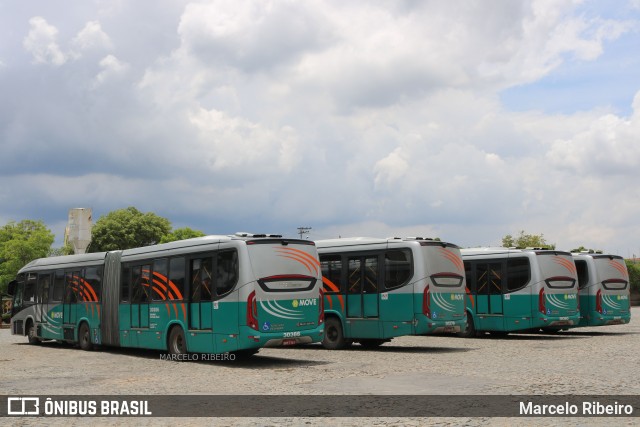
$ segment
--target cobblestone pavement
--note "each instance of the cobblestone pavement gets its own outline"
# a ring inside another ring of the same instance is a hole
[[[0,384],[5,395],[54,395],[67,394],[90,395],[120,394],[135,395],[164,394],[246,394],[251,395],[370,394],[543,395],[564,394],[640,395],[640,307],[633,307],[631,324],[594,328],[581,328],[553,335],[539,334],[514,334],[500,338],[490,337],[463,339],[451,336],[400,337],[376,350],[365,350],[356,345],[344,351],[327,351],[317,345],[277,349],[262,349],[259,354],[246,360],[174,362],[162,360],[160,352],[125,349],[105,349],[89,352],[55,343],[45,343],[38,346],[28,345],[26,338],[11,335],[7,329],[0,330]],[[174,425],[178,423],[188,425],[430,425],[611,425],[612,419],[602,418],[523,419],[519,418],[291,418],[195,418],[179,419],[165,418],[143,419],[139,418],[47,419],[47,424],[68,425],[100,424],[105,425]],[[42,425],[42,419],[14,419],[14,425]],[[616,418],[614,425],[634,425],[637,418]]]

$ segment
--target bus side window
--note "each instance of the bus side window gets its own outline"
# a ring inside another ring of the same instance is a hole
[[[150,286],[150,293],[153,300],[160,301],[168,299],[168,270],[168,261],[165,257],[161,259],[155,259],[153,262],[153,270],[151,279],[149,284]]]
[[[191,301],[195,302],[204,301],[211,301],[212,295],[211,289],[212,285],[212,259],[208,257],[206,258],[193,259],[191,262]]]
[[[238,255],[236,251],[222,251],[217,254],[216,261],[216,295],[220,296],[225,294],[232,290],[238,279],[239,272],[238,265]]]
[[[378,256],[372,257],[365,257],[365,274],[363,286],[363,293],[377,293],[379,288],[378,261]]]
[[[132,303],[144,303],[149,301],[149,294],[148,296],[149,288],[149,281],[150,265],[144,265],[142,266],[138,266],[132,267]]]
[[[465,261],[464,264],[465,269],[466,283],[468,288],[471,293],[476,293],[475,277],[473,273],[473,265],[470,261]]]
[[[24,287],[23,299],[24,303],[36,303],[36,274],[27,274],[27,280]]]
[[[66,289],[64,302],[68,304],[77,302],[77,280],[80,272],[75,272],[67,271],[65,274],[65,285]]]
[[[399,287],[407,283],[411,276],[412,269],[411,262],[411,256],[409,251],[394,250],[385,252],[385,289],[391,289]]]
[[[17,282],[15,288],[15,292],[13,297],[12,312],[14,314],[21,310],[23,305],[24,279],[24,275],[19,275],[17,278]]]
[[[352,294],[357,294],[361,293],[361,278],[362,274],[361,269],[361,260],[358,256],[358,258],[348,258],[348,272],[347,293]]]
[[[50,272],[45,274],[39,274],[38,280],[39,284],[38,286],[40,290],[40,300],[42,304],[48,304],[49,297],[51,276]]]
[[[124,266],[121,273],[120,294],[120,302],[130,302],[130,294],[131,272],[131,268],[128,266]]]
[[[89,298],[90,301],[100,301],[101,291],[101,287],[102,267],[86,267],[84,273],[84,281],[82,282],[84,286],[89,293],[90,297]]]
[[[575,264],[577,269],[578,277],[579,289],[583,289],[587,285],[589,281],[589,276],[587,262],[583,260],[575,260]]]
[[[340,292],[341,285],[342,263],[341,255],[320,255],[320,260],[322,275],[325,280],[323,280],[324,292],[328,294],[335,294]]]
[[[507,261],[507,291],[512,292],[524,288],[530,280],[530,264],[528,258],[509,258]]]
[[[64,294],[65,282],[65,276],[63,270],[56,270],[54,274],[54,278],[52,295],[51,300],[53,302],[62,302]]]
[[[185,275],[185,257],[178,257],[176,258],[171,258],[169,265],[169,279],[170,299],[177,300],[182,300],[184,297]]]

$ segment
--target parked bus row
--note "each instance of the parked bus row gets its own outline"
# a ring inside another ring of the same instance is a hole
[[[251,354],[260,348],[318,342],[328,349],[342,349],[355,342],[365,347],[374,347],[402,335],[424,335],[447,332],[469,337],[485,332],[497,334],[534,330],[556,331],[575,327],[628,323],[630,318],[628,273],[622,257],[602,254],[573,254],[557,250],[492,248],[462,249],[450,243],[420,238],[352,238],[312,241],[239,233],[232,236],[211,236],[129,250],[38,259],[23,267],[8,288],[13,296],[12,334],[26,335],[31,343],[52,340],[74,343],[87,350],[100,345],[168,350],[171,354],[241,352]]]

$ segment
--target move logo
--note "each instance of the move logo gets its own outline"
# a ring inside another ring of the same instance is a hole
[[[293,300],[291,305],[295,308],[296,308],[300,306],[316,306],[317,304],[317,299],[313,299],[310,298],[306,299]]]

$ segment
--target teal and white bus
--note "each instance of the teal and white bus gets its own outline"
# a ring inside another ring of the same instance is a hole
[[[630,323],[630,297],[629,276],[624,259],[620,256],[597,253],[582,252],[572,254],[577,268],[579,284],[579,303],[581,318],[578,326],[597,326]]]
[[[259,348],[321,341],[324,331],[324,319],[320,268],[315,245],[309,241],[283,238],[275,235],[257,235],[239,233],[231,236],[210,236],[127,250],[37,259],[23,267],[8,287],[13,296],[12,333],[27,336],[30,343],[38,343],[42,340],[55,340],[78,344],[82,349],[89,350],[95,345],[166,350],[173,355],[196,353],[256,352]]]
[[[569,252],[541,249],[479,248],[461,250],[468,287],[466,293],[467,326],[464,332],[459,336],[471,337],[481,332],[489,332],[501,334],[518,331],[538,330],[557,331],[579,324],[578,293],[578,277],[573,258]]]
[[[419,335],[443,332],[457,332],[464,328],[464,295],[465,285],[464,268],[458,247],[454,244],[420,238],[343,238],[317,241],[324,286],[325,328],[324,347],[330,349],[344,348],[356,340],[364,347],[374,347],[401,335]]]

